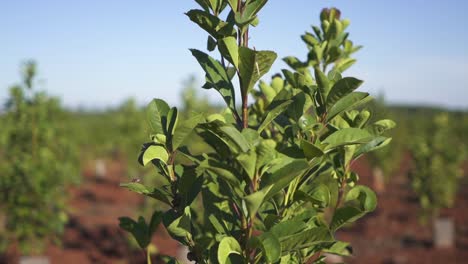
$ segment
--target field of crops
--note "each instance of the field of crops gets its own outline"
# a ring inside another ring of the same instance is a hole
[[[350,33],[350,21],[335,7],[318,10],[318,24],[300,36],[305,51],[302,57],[290,56],[279,58],[278,52],[251,45],[258,27],[269,27],[260,23],[262,11],[270,6],[269,0],[195,0],[186,15],[206,41],[206,45],[189,50],[205,78],[179,74],[185,81],[176,105],[168,104],[164,99],[171,89],[156,93],[143,104],[137,99],[129,98],[113,107],[71,107],[42,87],[41,61],[28,60],[20,63],[19,81],[12,80],[0,109],[0,264],[110,263],[289,264],[367,263],[371,264],[442,263],[465,263],[468,258],[468,194],[464,191],[468,186],[468,108],[388,102],[385,97],[369,93],[350,68],[359,68],[356,58],[362,48]],[[281,60],[285,68],[277,72],[273,65]]]

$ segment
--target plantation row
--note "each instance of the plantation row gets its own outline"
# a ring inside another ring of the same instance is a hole
[[[193,80],[187,83],[179,108],[171,107],[161,99],[154,99],[143,109],[130,99],[115,109],[98,112],[75,111],[65,110],[58,100],[36,89],[36,63],[24,63],[21,83],[12,86],[0,119],[0,253],[16,242],[24,254],[39,252],[49,243],[59,242],[70,209],[67,205],[68,187],[80,184],[80,170],[89,160],[116,159],[128,164],[127,179],[122,179],[123,187],[154,200],[141,209],[144,215],[136,220],[126,217],[120,218],[120,226],[132,235],[151,263],[150,248],[151,238],[159,226],[163,226],[174,240],[187,247],[189,260],[201,263],[325,263],[326,253],[347,256],[352,254],[351,245],[335,237],[337,231],[353,223],[376,208],[377,200],[373,189],[359,184],[359,175],[352,170],[352,164],[364,156],[380,172],[383,182],[395,173],[405,155],[410,154],[412,162],[410,177],[414,191],[418,196],[424,218],[436,217],[440,209],[453,206],[459,180],[464,176],[460,166],[465,159],[468,139],[468,113],[419,108],[389,107],[381,101],[376,101],[366,92],[357,91],[363,81],[346,75],[346,70],[357,62],[352,56],[362,47],[351,42],[347,28],[350,22],[342,17],[338,8],[324,9],[320,14],[320,25],[301,36],[306,48],[304,59],[285,57],[282,61],[289,67],[278,74],[267,76],[278,55],[273,51],[252,49],[249,45],[249,27],[259,26],[258,14],[268,1],[264,0],[236,1],[201,1],[199,9],[189,11],[186,15],[207,34],[207,52],[192,48],[192,54],[206,74],[203,88],[217,90],[225,105],[210,105],[199,93]],[[173,257],[166,257],[168,263],[178,263]],[[96,165],[96,175],[103,169]]]

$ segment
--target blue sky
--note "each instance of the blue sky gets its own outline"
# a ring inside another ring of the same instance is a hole
[[[126,1],[112,0],[95,1],[91,0],[70,1],[48,0],[0,0],[0,102],[4,101],[8,87],[19,80],[19,63],[30,58],[38,60],[41,84],[49,93],[60,97],[67,106],[103,107],[116,105],[131,95],[144,104],[154,97],[163,98],[174,104],[178,102],[183,80],[194,73],[201,79],[203,75],[196,61],[191,57],[188,48],[205,49],[206,34],[189,21],[183,13],[196,6],[192,0],[179,1],[141,0]],[[250,44],[258,49],[271,49],[277,51],[280,57],[292,55],[304,58],[307,51],[299,36],[313,24],[318,24],[318,15],[322,7],[336,6],[341,9],[343,16],[351,19],[350,37],[355,43],[364,45],[364,49],[356,55],[358,62],[348,74],[365,80],[365,85],[360,89],[376,94],[383,92],[388,101],[396,103],[410,103],[429,104],[468,109],[468,26],[464,13],[468,8],[468,1],[454,0],[397,0],[387,1],[365,0],[330,1],[320,0],[271,0],[260,15],[261,24],[252,31]],[[272,74],[287,66],[278,60],[273,67]],[[214,92],[203,90],[211,98],[218,99]]]

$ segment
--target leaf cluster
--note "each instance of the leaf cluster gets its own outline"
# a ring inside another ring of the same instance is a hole
[[[249,26],[258,26],[257,14],[268,0],[229,1],[215,0],[200,1],[201,9],[187,12],[188,17],[209,34],[207,50],[219,53],[220,59],[216,59],[207,53],[193,49],[192,53],[206,74],[205,88],[218,90],[226,104],[226,111],[208,116],[193,113],[189,118],[181,119],[177,108],[168,106],[162,99],[154,99],[148,107],[148,119],[151,126],[151,142],[144,144],[139,159],[143,165],[152,164],[167,182],[161,186],[149,187],[134,182],[122,186],[144,195],[157,199],[168,206],[168,210],[155,210],[162,213],[162,224],[173,238],[189,248],[188,259],[200,263],[324,263],[325,253],[348,256],[352,253],[348,244],[334,238],[337,230],[355,221],[376,208],[376,196],[370,188],[358,184],[359,176],[351,170],[351,164],[362,155],[387,145],[391,140],[383,134],[396,125],[392,120],[369,121],[373,113],[363,107],[371,98],[368,93],[356,91],[363,81],[342,75],[356,61],[349,57],[361,47],[353,45],[345,31],[350,22],[341,19],[339,10],[332,8],[321,11],[321,27],[313,27],[313,33],[307,33],[301,37],[309,50],[304,62],[292,57],[283,58],[291,70],[283,70],[281,75],[275,75],[270,84],[260,81],[259,90],[253,88],[267,72],[277,57],[273,51],[259,51],[248,47]],[[212,151],[200,155],[192,154],[185,145],[194,131]],[[237,94],[233,82],[236,78],[239,82],[241,108],[236,104]],[[256,101],[249,105],[247,100],[250,93]],[[223,11],[227,11],[227,20],[219,18]]]

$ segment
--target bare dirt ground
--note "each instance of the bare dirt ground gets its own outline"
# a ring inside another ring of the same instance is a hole
[[[455,208],[446,210],[441,213],[456,220],[456,246],[451,249],[437,249],[433,246],[431,225],[421,225],[418,216],[419,209],[417,199],[411,191],[406,175],[409,165],[408,159],[404,159],[400,171],[385,185],[385,192],[379,194],[379,202],[377,210],[354,225],[339,233],[338,238],[352,243],[355,257],[345,259],[345,263],[374,264],[398,264],[441,263],[446,264],[457,263],[468,263],[468,210],[468,194],[465,190],[468,184],[462,186],[457,199]],[[121,163],[110,161],[106,175],[101,179],[96,179],[91,165],[84,170],[82,184],[71,189],[71,216],[65,232],[61,246],[50,245],[46,253],[50,258],[52,264],[69,264],[146,263],[143,253],[130,246],[127,234],[118,227],[118,217],[123,216],[137,217],[137,209],[143,201],[141,196],[119,187],[120,182],[128,181]],[[159,230],[153,241],[161,254],[175,256],[179,247],[163,230]],[[364,159],[355,163],[354,170],[360,174],[362,184],[373,186],[372,170]],[[0,259],[0,263],[17,264],[19,254],[13,250],[8,258]],[[163,263],[156,257],[153,263]]]

